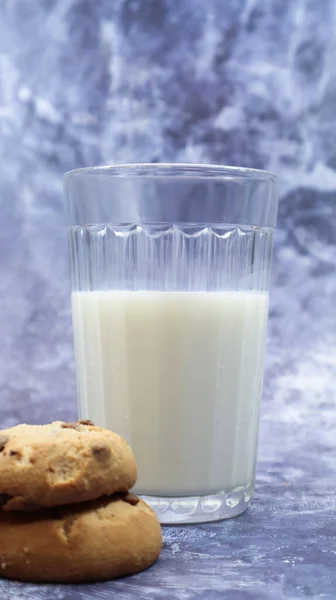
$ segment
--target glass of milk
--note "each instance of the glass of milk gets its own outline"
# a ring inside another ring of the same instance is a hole
[[[180,164],[133,164],[79,169],[66,174],[64,179],[66,214],[70,246],[73,326],[77,377],[79,416],[120,433],[134,449],[138,467],[138,480],[134,490],[153,506],[162,523],[187,523],[209,521],[232,517],[244,511],[251,501],[254,488],[260,401],[262,392],[269,282],[273,239],[277,213],[277,177],[271,173],[258,170],[220,166]]]

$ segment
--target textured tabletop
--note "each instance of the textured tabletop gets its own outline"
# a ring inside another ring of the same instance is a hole
[[[252,507],[239,517],[218,523],[194,526],[164,527],[164,547],[160,559],[151,569],[138,575],[106,583],[78,585],[31,585],[0,581],[0,599],[5,600],[75,600],[119,598],[125,600],[147,600],[162,599],[187,600],[191,599],[268,600],[311,598],[336,599],[336,518],[333,482],[316,469],[310,470],[314,455],[304,457],[304,461],[297,462],[294,453],[291,462],[274,464],[263,463],[260,468],[256,496]]]

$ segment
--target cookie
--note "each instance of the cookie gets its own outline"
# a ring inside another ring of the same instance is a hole
[[[162,546],[162,538],[160,525],[154,511],[145,503],[132,494],[108,497],[76,505],[57,507],[28,512],[0,512],[0,576],[23,581],[42,582],[77,582],[105,580],[138,572],[152,565],[158,557]]]
[[[132,450],[120,436],[106,429],[96,427],[89,421],[79,421],[75,423],[56,422],[46,425],[19,425],[9,429],[0,431],[0,504],[5,511],[35,509],[41,506],[49,506],[64,505],[93,499],[120,491],[127,491],[134,485],[137,476],[135,459]]]

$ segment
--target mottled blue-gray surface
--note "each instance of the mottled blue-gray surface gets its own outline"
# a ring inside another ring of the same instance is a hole
[[[259,453],[258,486],[253,508],[237,519],[219,524],[165,530],[166,544],[159,563],[146,573],[113,583],[79,587],[28,586],[0,581],[0,595],[2,599],[143,598],[188,599],[193,598],[262,600],[307,598],[336,598],[335,424],[336,352],[335,299],[336,223],[336,2],[332,0],[39,0],[0,0],[0,328],[1,332],[0,375],[0,425],[4,427],[21,421],[42,422],[75,416],[75,389],[66,247],[63,228],[61,176],[66,169],[93,164],[137,161],[210,162],[267,168],[276,171],[282,178],[282,196],[274,260],[273,287]]]

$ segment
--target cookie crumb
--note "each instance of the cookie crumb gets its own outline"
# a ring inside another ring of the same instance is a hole
[[[73,514],[74,515],[70,515],[64,522],[63,527],[63,533],[66,540],[69,541],[71,533],[72,528],[74,524],[77,519],[77,515]]]

